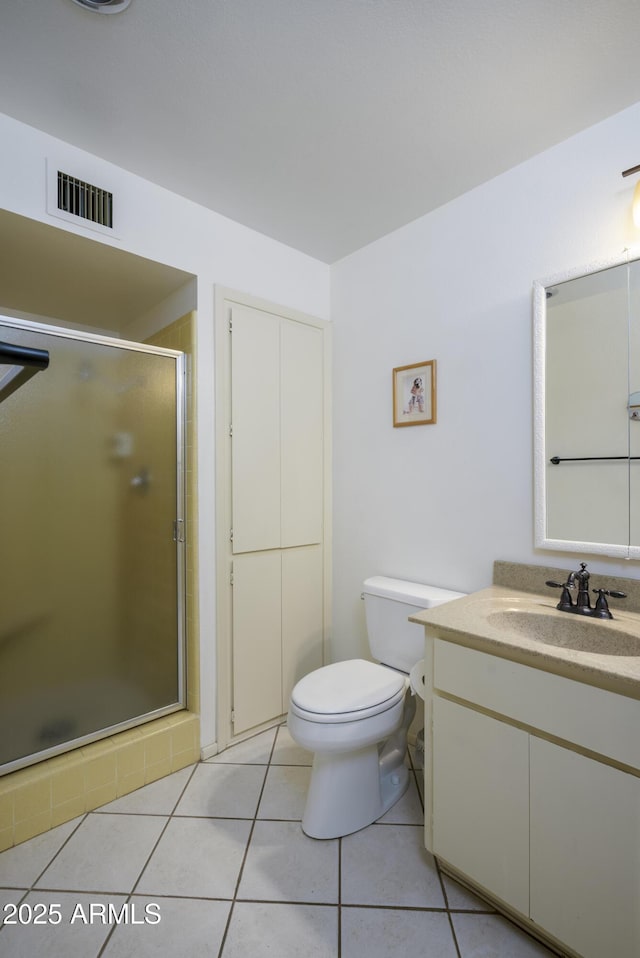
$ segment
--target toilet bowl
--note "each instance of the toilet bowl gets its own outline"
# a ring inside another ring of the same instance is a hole
[[[380,817],[401,797],[409,784],[408,770],[404,763],[407,731],[415,712],[415,700],[409,691],[406,677],[392,669],[363,660],[350,660],[329,665],[307,676],[298,683],[292,693],[288,718],[289,733],[298,744],[314,752],[312,776],[302,821],[303,832],[314,838],[334,838],[356,831]]]
[[[405,792],[409,783],[409,774],[405,762],[408,730],[416,710],[416,699],[410,687],[409,672],[423,654],[424,640],[422,627],[408,622],[408,615],[458,597],[463,593],[377,576],[364,581],[363,594],[370,649],[383,664],[357,659],[334,663],[314,671],[300,680],[292,691],[288,716],[289,733],[296,743],[314,753],[312,773],[302,820],[303,831],[311,837],[321,839],[340,837],[365,827],[385,814]]]

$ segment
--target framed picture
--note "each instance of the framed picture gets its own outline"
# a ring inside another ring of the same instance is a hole
[[[436,359],[424,362],[393,368],[393,426],[398,427],[436,423]]]

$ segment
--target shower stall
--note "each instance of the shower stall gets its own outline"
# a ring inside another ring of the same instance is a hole
[[[185,707],[184,630],[184,354],[171,350],[0,317],[0,775]]]

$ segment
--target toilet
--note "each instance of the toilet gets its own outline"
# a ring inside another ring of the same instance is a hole
[[[424,631],[422,626],[408,621],[408,616],[459,597],[462,593],[384,576],[374,576],[364,581],[363,592],[369,648],[376,663],[359,658],[327,665],[302,678],[292,690],[288,718],[288,729],[294,742],[314,753],[313,766],[302,822],[302,830],[311,838],[326,839],[344,836],[363,828],[380,818],[406,791],[410,779],[405,761],[408,730],[416,710],[415,698],[410,688],[409,673],[424,655]]]

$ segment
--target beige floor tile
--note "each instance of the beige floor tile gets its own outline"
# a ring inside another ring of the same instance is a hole
[[[460,952],[461,958],[554,958],[553,953],[543,945],[526,934],[506,919],[498,915],[478,915],[456,913],[452,917],[453,924]]]
[[[374,824],[363,830],[342,839],[342,902],[348,904],[432,908],[445,908],[445,903],[439,878],[433,857],[423,848],[423,828],[416,826]]]
[[[268,764],[277,730],[273,728],[230,747],[208,760],[205,764]]]
[[[239,898],[245,899],[299,902],[338,903],[339,879],[339,840],[325,841],[316,841],[304,835],[298,822],[274,821],[257,821],[252,835],[238,893]]]
[[[388,958],[392,955],[414,955],[423,958],[458,958],[448,916],[444,913],[385,909],[343,908],[341,916],[341,958]]]
[[[233,897],[251,827],[251,822],[242,820],[186,818],[172,818],[135,889],[136,893],[148,895],[187,896],[197,898],[218,898],[229,899]]]
[[[156,816],[90,814],[85,819],[43,874],[35,886],[44,889],[90,890],[100,892],[128,893],[132,890],[167,821],[166,817]]]
[[[44,892],[38,891],[30,894],[25,900],[23,914],[26,919],[26,907],[39,905],[39,914],[43,916],[42,906],[46,907],[47,921],[42,924],[29,921],[15,925],[5,925],[0,932],[0,953],[3,958],[34,958],[45,955],[49,958],[96,958],[111,930],[109,923],[101,921],[99,909],[105,908],[104,916],[108,919],[108,907],[110,902],[118,912],[126,901],[126,896],[107,896],[95,893]],[[57,922],[58,912],[62,919]]]
[[[147,814],[170,815],[173,811],[188,781],[194,770],[195,766],[190,766],[140,788],[133,792],[102,807],[100,812],[120,812],[136,814]]]
[[[270,766],[258,812],[258,818],[264,819],[301,820],[303,814],[312,768],[300,766]]]
[[[160,914],[161,920],[155,924],[123,924],[116,928],[103,953],[104,958],[186,958],[202,958],[206,956],[217,956],[224,932],[231,904],[227,902],[192,899],[159,898],[155,899],[133,896],[132,901],[143,916],[147,907],[154,904],[153,914]]]
[[[197,766],[177,806],[175,814],[181,816],[203,816],[227,818],[254,818],[256,811],[267,768],[263,766],[249,765],[226,765],[205,763]]]
[[[490,904],[484,901],[473,893],[447,875],[443,875],[442,879],[445,889],[448,905],[451,910],[464,911],[473,911],[494,912],[495,910]]]
[[[0,854],[0,887],[17,887],[29,888],[36,880],[65,842],[82,821],[80,817],[33,838],[28,841],[7,850]]]
[[[238,902],[234,907],[227,938],[221,958],[304,958],[336,958],[338,951],[338,907],[295,904],[274,904]]]
[[[272,759],[272,764],[277,765],[300,765],[311,766],[313,763],[313,753],[299,746],[293,741],[286,725],[279,727]]]
[[[379,823],[390,824],[422,825],[424,818],[424,814],[420,798],[413,773],[409,774],[409,785],[405,793],[397,803],[383,816],[379,819]]]

